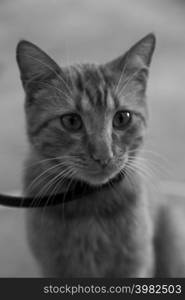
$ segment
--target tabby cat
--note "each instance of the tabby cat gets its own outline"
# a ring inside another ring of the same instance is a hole
[[[149,277],[157,275],[164,276],[181,276],[170,271],[172,262],[168,265],[168,258],[171,247],[167,236],[164,244],[168,245],[166,250],[162,245],[163,236],[172,224],[165,217],[165,205],[159,205],[160,201],[152,202],[142,178],[137,170],[139,153],[143,142],[148,122],[147,103],[145,94],[150,63],[155,46],[155,38],[154,34],[149,34],[128,50],[125,54],[110,62],[98,65],[94,64],[83,64],[61,67],[44,52],[33,44],[27,41],[20,41],[17,47],[17,60],[26,97],[25,106],[28,136],[30,144],[30,151],[26,164],[26,170],[24,176],[24,187],[25,195],[35,196],[35,201],[39,201],[40,197],[48,195],[48,201],[52,201],[55,194],[64,193],[76,187],[82,190],[82,195],[75,200],[75,189],[73,201],[69,202],[61,201],[61,205],[42,208],[29,209],[27,213],[27,226],[29,242],[34,254],[38,261],[42,271],[43,276],[58,277]],[[90,189],[91,193],[83,193],[85,189]]]

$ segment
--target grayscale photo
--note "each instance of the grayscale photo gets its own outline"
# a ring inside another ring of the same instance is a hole
[[[39,0],[0,1],[0,278],[7,278],[181,278],[185,277],[185,89],[185,1],[119,0],[63,0],[59,1]]]

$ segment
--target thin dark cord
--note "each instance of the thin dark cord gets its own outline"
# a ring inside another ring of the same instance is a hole
[[[11,207],[24,208],[30,208],[48,206],[53,206],[72,201],[77,200],[87,195],[101,191],[104,189],[109,188],[109,182],[108,182],[100,187],[94,187],[80,181],[76,181],[73,188],[66,193],[67,192],[59,193],[57,194],[52,196],[52,201],[48,201],[51,197],[51,195],[44,196],[41,198],[39,197],[40,201],[37,202],[35,201],[33,206],[33,199],[36,199],[36,197],[32,197],[26,196],[28,197],[20,196],[13,196],[4,194],[0,194],[0,205]],[[111,184],[115,184],[123,179],[123,174],[119,173],[115,178],[111,179]]]

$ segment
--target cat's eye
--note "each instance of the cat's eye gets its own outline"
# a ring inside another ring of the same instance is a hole
[[[116,113],[113,119],[113,126],[115,129],[119,129],[120,130],[124,129],[130,124],[132,120],[132,116],[131,112],[127,111],[120,111]]]
[[[60,117],[60,119],[62,126],[66,129],[70,131],[74,131],[75,132],[81,129],[82,127],[82,122],[81,118],[78,114],[72,113],[70,114],[66,114]]]

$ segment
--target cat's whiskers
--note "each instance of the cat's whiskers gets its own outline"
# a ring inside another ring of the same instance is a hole
[[[50,180],[54,180],[53,179],[53,177],[50,179],[50,176],[46,176],[41,178],[40,179],[39,181],[35,183],[33,188],[35,189],[33,194],[35,195],[36,191],[42,187],[43,185],[46,186],[49,184]],[[70,174],[66,174],[65,176],[69,175]],[[58,174],[54,176],[56,176],[59,174],[57,173]]]
[[[134,162],[134,164],[139,166],[144,169],[150,173],[151,171],[151,175],[154,175],[156,171],[155,166],[151,165],[149,165],[149,163],[147,159],[137,156],[136,158],[133,158]]]
[[[59,166],[60,167],[64,166],[66,169],[69,165],[70,164],[64,161],[61,162],[51,167],[46,169],[33,179],[26,189],[27,192],[29,192],[32,188],[36,186],[35,183],[36,181],[36,184],[41,184],[37,181],[42,178],[45,179],[52,174],[50,173],[46,175],[48,176],[43,176],[47,173],[54,169],[56,170]],[[73,163],[74,165],[74,162]]]
[[[158,181],[154,179],[154,177],[150,179],[150,178],[139,169],[135,166],[132,167],[134,168],[128,168],[128,170],[127,171],[131,173],[137,173],[145,182],[146,180],[146,185],[148,188],[153,190],[155,194],[157,192],[159,195],[161,192],[157,183],[158,183]]]
[[[134,158],[134,159],[130,157],[127,164],[127,167],[132,168],[134,168],[138,170],[139,172],[140,170],[140,173],[149,178],[153,178],[153,176],[152,171],[147,169],[146,165],[144,163],[140,163],[137,161],[138,160]]]
[[[46,162],[46,163],[51,161],[51,163],[54,159],[54,161],[59,160],[61,160],[62,163],[62,159],[63,160],[66,159],[66,161],[63,161],[63,163],[67,163],[67,161],[74,162],[78,163],[78,160],[74,161],[72,160],[73,156],[65,155],[59,155],[61,156],[56,156],[51,158],[43,159],[37,161],[33,163],[27,165],[23,168],[27,169],[31,168],[33,166],[41,164]]]
[[[131,185],[131,187],[132,185],[134,189],[134,184],[133,180],[132,175],[129,171],[129,169],[128,171],[125,167],[125,169],[123,169],[119,172],[122,174],[127,178]]]
[[[35,195],[33,199],[33,204],[36,200],[37,201],[39,202],[42,197],[47,195],[49,190],[54,187],[55,187],[55,185],[58,181],[59,180],[61,185],[63,183],[67,176],[71,175],[72,171],[71,167],[66,170],[63,170],[59,173],[53,178],[46,183],[39,192]],[[51,197],[55,195],[51,194],[48,198],[47,203],[49,202]]]
[[[171,172],[170,171],[171,168],[170,167],[168,163],[168,160],[166,159],[161,155],[156,152],[148,150],[143,149],[138,152],[135,150],[131,150],[127,153],[132,156],[135,154],[137,154],[137,156],[135,156],[137,160],[138,161],[139,161],[143,160],[143,164],[144,162],[150,168],[154,170],[154,173],[161,175],[159,176],[166,174],[164,175],[169,176]],[[140,155],[145,155],[144,157]],[[152,155],[153,157],[150,156]]]
[[[62,172],[57,175],[52,181],[52,183],[50,180],[50,188],[52,188],[51,192],[50,190],[50,195],[47,200],[44,207],[42,212],[41,219],[44,214],[44,211],[47,206],[47,205],[50,201],[52,204],[52,201],[60,189],[62,184],[64,181],[67,175],[71,177],[71,181],[70,179],[69,183],[65,189],[64,194],[64,198],[62,200],[61,204],[63,204],[63,208],[64,210],[65,196],[68,191],[70,186],[70,182],[72,182],[75,175],[75,170],[72,168],[70,168],[66,174],[62,174]],[[46,189],[46,190],[48,193],[48,189]],[[42,195],[41,196],[42,198]]]
[[[130,160],[126,167],[126,171],[135,174],[133,173],[137,173],[141,178],[147,182],[147,186],[149,186],[159,193],[160,193],[160,191],[156,184],[154,179],[155,175],[155,173],[151,173],[151,170],[145,169],[145,168],[144,164],[141,165],[140,163],[139,166],[135,160],[135,156],[132,160],[131,158]]]
[[[74,179],[71,175],[71,179],[70,179],[68,184],[64,192],[63,204],[64,203],[65,203],[66,196],[69,190],[70,186],[71,186],[73,181],[74,181]],[[73,175],[76,174],[76,172],[75,174],[73,169]]]
[[[139,151],[139,155],[140,153],[145,154],[153,155],[154,157],[158,158],[163,161],[163,163],[169,164],[169,160],[161,154],[153,150],[143,148],[139,150]],[[137,153],[138,151],[138,150],[132,149],[134,150],[129,150],[129,153]]]
[[[168,173],[165,167],[161,164],[159,163],[161,162],[154,161],[148,158],[147,159],[145,158],[139,157],[136,159],[139,165],[139,163],[141,164],[145,164],[145,167],[158,177],[165,175],[163,174],[168,175]]]
[[[42,197],[43,196],[47,194],[42,192],[45,191],[43,190],[47,191],[49,190],[52,185],[51,185],[54,180],[55,182],[56,176],[57,178],[59,174],[57,173],[55,176],[48,180],[47,181],[42,187],[43,188],[39,189],[39,192],[34,195],[34,199],[35,197],[38,201],[39,199],[39,197],[42,193]],[[60,171],[64,173],[68,171],[65,170]],[[41,184],[40,182],[39,185]]]
[[[54,176],[55,177],[51,179],[45,183],[44,187],[40,190],[39,191],[37,194],[37,195],[41,195],[42,196],[46,195],[46,191],[48,191],[48,189],[49,188],[54,184],[57,183],[58,180],[62,180],[60,181],[61,185],[67,177],[71,175],[71,167],[69,167],[66,169],[61,171]],[[45,193],[42,192],[45,191]],[[48,187],[47,189],[47,185]],[[46,189],[44,188],[46,187]]]
[[[144,173],[141,169],[137,169],[139,168],[135,166],[130,164],[127,164],[126,169],[125,167],[126,173],[128,176],[129,177],[130,175],[130,178],[136,174],[141,178],[144,180],[146,180],[148,184],[150,182],[148,178],[148,177],[145,172]]]

